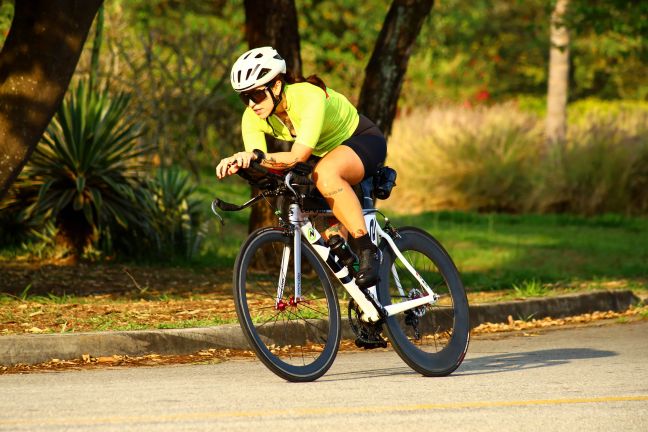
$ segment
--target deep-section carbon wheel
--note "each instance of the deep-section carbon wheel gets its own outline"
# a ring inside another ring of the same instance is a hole
[[[337,296],[325,269],[310,246],[302,241],[301,296],[295,297],[293,237],[281,229],[265,228],[252,233],[239,252],[234,269],[234,296],[239,322],[251,346],[261,361],[276,374],[289,381],[312,381],[323,375],[331,365],[337,353],[341,333],[340,314]],[[285,287],[282,294],[278,290],[281,276],[282,260],[285,268]]]
[[[387,318],[386,327],[389,338],[394,348],[402,359],[416,371],[426,376],[445,376],[453,372],[462,362],[467,350],[469,341],[469,308],[465,292],[458,271],[447,252],[434,238],[424,231],[413,227],[398,229],[399,236],[394,241],[404,256],[439,297],[435,304],[422,306]],[[379,297],[383,305],[394,304],[424,295],[426,291],[387,245],[383,250],[385,256],[381,270],[381,280],[379,288]]]

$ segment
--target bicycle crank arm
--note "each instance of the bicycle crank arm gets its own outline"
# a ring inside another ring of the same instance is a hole
[[[349,283],[343,285],[344,287],[358,305],[362,311],[361,319],[366,322],[378,322],[382,318],[380,313],[374,305],[373,302],[368,299],[367,298],[362,290],[359,289],[355,283],[355,279]]]

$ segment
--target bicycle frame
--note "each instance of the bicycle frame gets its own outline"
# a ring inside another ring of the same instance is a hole
[[[374,210],[364,210],[364,216],[373,242],[377,245],[380,239],[384,239],[395,254],[405,267],[416,279],[428,295],[385,306],[381,305],[376,294],[376,287],[368,288],[375,302],[370,301],[355,283],[355,279],[350,276],[348,268],[341,264],[324,241],[320,234],[312,225],[307,216],[314,214],[323,214],[332,213],[331,211],[303,212],[297,203],[289,206],[288,220],[290,225],[294,230],[292,250],[294,254],[294,265],[295,299],[301,299],[301,237],[305,238],[312,246],[354,300],[360,307],[363,312],[363,320],[370,322],[377,322],[382,318],[390,316],[428,304],[432,304],[437,301],[439,297],[405,258],[392,239],[377,222]],[[284,291],[288,268],[291,246],[286,246],[283,251],[277,294],[277,303],[281,300]],[[395,268],[393,265],[391,271],[394,276],[398,290],[402,296],[406,296]],[[381,310],[374,306],[374,302]]]

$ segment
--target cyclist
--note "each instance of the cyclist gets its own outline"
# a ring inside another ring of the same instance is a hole
[[[320,78],[314,75],[304,79],[287,73],[285,60],[271,47],[262,47],[247,51],[236,60],[231,70],[231,84],[247,107],[242,118],[242,133],[245,151],[237,153],[220,161],[216,169],[219,180],[249,166],[253,160],[270,169],[283,170],[314,157],[319,158],[312,174],[314,183],[327,202],[336,218],[342,225],[334,225],[326,231],[325,238],[339,233],[345,238],[348,233],[354,238],[359,258],[359,269],[356,275],[356,283],[361,289],[376,285],[380,259],[378,251],[370,240],[360,203],[352,187],[366,178],[375,175],[386,159],[386,140],[377,126],[358,111],[343,95],[328,88]],[[267,153],[265,134],[293,143],[290,151]]]

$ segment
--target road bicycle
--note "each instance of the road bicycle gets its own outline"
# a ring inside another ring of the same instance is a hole
[[[289,381],[300,382],[313,381],[325,374],[333,363],[340,345],[342,322],[337,292],[331,277],[337,279],[344,288],[342,302],[346,303],[348,324],[356,337],[356,345],[366,348],[385,347],[384,332],[393,348],[408,366],[425,376],[447,376],[462,363],[469,344],[469,307],[460,275],[450,256],[438,241],[425,231],[414,227],[397,228],[374,206],[375,198],[387,198],[395,179],[395,171],[385,167],[378,177],[364,180],[358,189],[368,230],[372,240],[379,248],[382,258],[377,286],[364,290],[359,289],[354,278],[356,267],[344,264],[323,238],[317,225],[332,217],[332,212],[308,177],[312,169],[308,164],[300,164],[284,172],[270,171],[253,162],[250,168],[238,173],[259,189],[259,193],[242,205],[231,204],[215,198],[211,209],[223,221],[217,210],[239,211],[269,197],[277,197],[278,226],[259,229],[251,233],[240,249],[234,265],[233,292],[238,319],[249,344],[259,358],[272,372]],[[383,217],[382,226],[377,219],[377,214]]]

